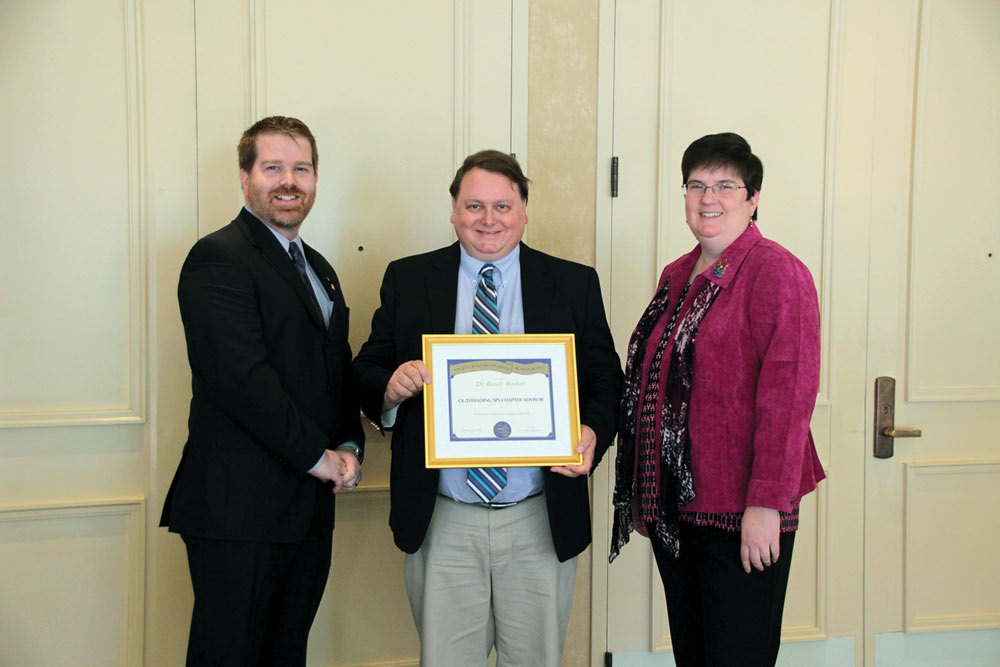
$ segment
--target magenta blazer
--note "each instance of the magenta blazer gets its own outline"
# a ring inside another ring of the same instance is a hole
[[[747,506],[762,506],[788,512],[825,477],[809,427],[819,386],[820,338],[818,299],[812,276],[806,266],[781,245],[764,238],[754,223],[727,248],[715,264],[697,277],[680,316],[687,310],[702,281],[709,280],[723,288],[702,321],[696,337],[689,423],[695,500],[680,509],[685,512],[724,513],[743,512]],[[660,340],[669,317],[701,252],[698,247],[665,267],[658,286],[671,279],[670,304],[648,340]],[[645,377],[656,345],[647,345],[641,377]],[[673,345],[671,339],[661,359],[668,365]],[[661,416],[664,391],[661,385],[656,413]],[[667,382],[667,367],[660,372],[661,383]]]

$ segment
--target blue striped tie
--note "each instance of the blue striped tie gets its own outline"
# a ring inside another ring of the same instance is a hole
[[[495,266],[488,262],[479,270],[480,279],[474,300],[472,329],[474,334],[499,334],[499,314],[497,292],[493,276]],[[489,503],[507,485],[507,469],[503,467],[495,468],[468,468],[466,482],[484,503]]]

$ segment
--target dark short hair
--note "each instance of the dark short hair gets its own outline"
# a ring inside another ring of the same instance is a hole
[[[261,119],[255,123],[243,133],[237,147],[239,166],[240,170],[250,172],[257,158],[256,140],[259,135],[266,134],[281,134],[292,138],[301,137],[308,140],[311,148],[313,170],[318,172],[318,151],[315,138],[305,123],[298,119],[292,117],[278,116],[272,116]]]
[[[691,143],[683,154],[681,166],[684,185],[686,185],[691,171],[698,168],[729,168],[741,177],[746,187],[746,199],[750,199],[760,190],[763,176],[763,166],[761,160],[753,154],[749,143],[738,134],[728,132],[704,136]],[[757,213],[755,209],[752,219],[757,220]]]
[[[483,150],[467,157],[457,171],[449,189],[452,199],[456,199],[464,176],[472,169],[477,168],[503,175],[513,182],[517,187],[522,200],[526,204],[528,200],[528,188],[530,181],[523,173],[519,164],[513,156],[497,150]]]

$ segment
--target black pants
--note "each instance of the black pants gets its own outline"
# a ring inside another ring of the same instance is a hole
[[[795,533],[781,533],[779,560],[762,572],[753,568],[749,575],[743,570],[740,554],[741,537],[739,531],[729,531],[681,522],[680,527],[680,556],[676,558],[661,547],[655,539],[651,540],[656,561],[666,595],[669,623],[675,661],[678,667],[774,666],[779,648],[781,622]]]
[[[317,521],[304,541],[279,544],[211,540],[184,536],[195,597],[187,656],[187,666],[305,665],[308,635],[325,587],[331,563],[331,535],[322,535]]]

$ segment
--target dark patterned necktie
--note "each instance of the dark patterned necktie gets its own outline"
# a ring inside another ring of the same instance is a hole
[[[473,306],[473,319],[472,328],[474,334],[499,334],[499,314],[497,292],[493,276],[495,268],[493,264],[487,263],[479,271],[480,278]],[[466,483],[484,503],[489,503],[507,485],[507,469],[503,467],[491,468],[468,468]]]
[[[289,244],[289,253],[298,272],[305,286],[310,303],[321,316],[323,312],[319,305],[311,282],[308,277],[304,255],[295,242]]]

